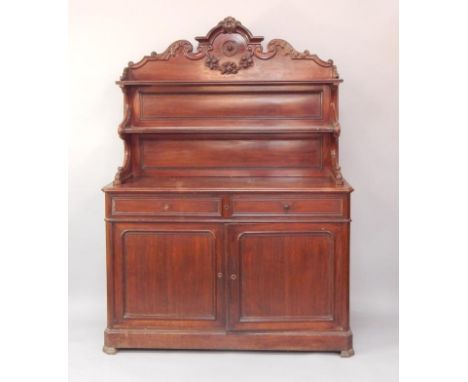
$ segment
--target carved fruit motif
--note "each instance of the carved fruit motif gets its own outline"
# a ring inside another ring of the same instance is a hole
[[[212,55],[207,55],[207,57],[205,61],[206,66],[213,70],[215,70],[219,68],[219,59],[216,57]]]
[[[248,68],[253,65],[253,61],[252,54],[246,54],[242,56],[240,62],[239,61],[239,66],[244,69]]]
[[[241,58],[238,63],[231,61],[220,63],[218,58],[212,54],[208,54],[205,61],[205,65],[212,70],[217,70],[221,72],[221,74],[234,74],[238,73],[238,71],[242,69],[246,69],[252,66],[254,62],[252,56],[254,55],[250,52],[245,54]]]
[[[229,61],[228,62],[224,62],[221,66],[220,71],[221,69],[221,74],[236,74],[239,70],[239,68],[236,63]]]

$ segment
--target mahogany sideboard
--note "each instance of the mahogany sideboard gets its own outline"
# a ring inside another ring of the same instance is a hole
[[[113,183],[105,187],[107,252],[107,323],[104,352],[112,354],[123,348],[272,350],[297,351],[332,351],[348,357],[354,353],[349,322],[349,280],[350,186],[341,175],[338,144],[340,132],[338,98],[339,76],[332,60],[325,61],[307,51],[297,52],[286,40],[274,39],[263,48],[262,37],[255,36],[237,20],[228,16],[202,37],[197,37],[198,47],[185,40],[174,41],[163,53],[152,53],[136,63],[130,62],[117,83],[124,93],[124,118],[118,129],[125,149],[123,166],[119,168]]]

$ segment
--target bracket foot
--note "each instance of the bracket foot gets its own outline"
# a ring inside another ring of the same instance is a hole
[[[117,349],[113,347],[109,347],[104,345],[103,348],[103,352],[109,355],[115,355],[118,351]]]
[[[342,350],[340,353],[340,357],[344,358],[348,358],[353,356],[355,354],[353,348],[346,350]]]

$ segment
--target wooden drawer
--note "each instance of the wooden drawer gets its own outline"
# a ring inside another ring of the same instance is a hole
[[[287,195],[283,196],[241,196],[232,198],[232,216],[325,216],[342,217],[346,215],[345,202],[345,197],[340,195],[334,195],[292,196]]]
[[[221,198],[211,197],[206,197],[186,196],[182,197],[162,196],[147,197],[133,196],[121,196],[112,198],[112,215],[116,216],[127,215],[164,216],[221,216],[222,206],[222,202]]]

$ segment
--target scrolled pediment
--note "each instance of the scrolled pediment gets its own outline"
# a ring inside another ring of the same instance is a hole
[[[164,80],[187,81],[206,79],[206,81],[263,81],[267,80],[296,81],[300,80],[309,81],[325,81],[336,80],[340,77],[332,60],[325,61],[306,50],[302,52],[295,50],[291,44],[281,39],[273,39],[267,45],[265,50],[262,45],[263,37],[254,35],[239,21],[232,17],[226,17],[210,30],[206,36],[194,38],[199,42],[196,48],[188,40],[179,40],[174,42],[162,53],[153,52],[136,63],[130,62],[121,76],[121,81],[156,81],[164,77]]]

